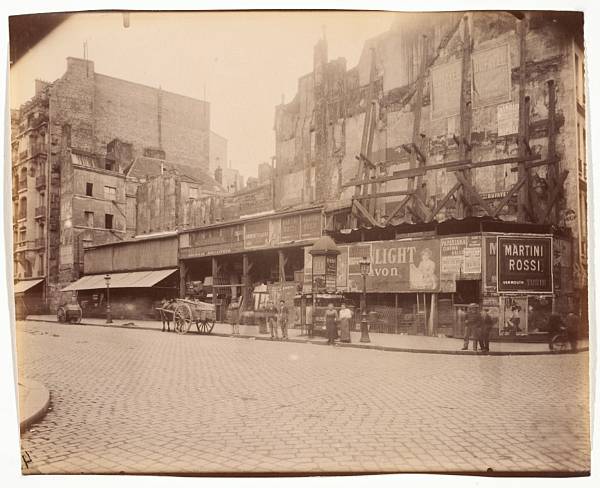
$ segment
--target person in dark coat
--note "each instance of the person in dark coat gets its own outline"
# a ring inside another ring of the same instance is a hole
[[[569,340],[572,352],[576,352],[579,332],[579,328],[580,322],[578,314],[574,311],[570,311],[567,316],[566,320],[567,336]]]
[[[337,328],[338,314],[334,307],[333,303],[329,303],[326,311],[325,312],[325,322],[327,334],[328,342],[326,343],[333,345],[336,337],[337,337]]]
[[[548,341],[549,349],[551,350],[553,349],[553,345],[552,341],[555,336],[560,333],[562,327],[564,327],[564,323],[561,317],[558,313],[554,312],[549,316],[547,325],[548,333]]]
[[[485,308],[483,313],[479,343],[481,351],[485,352],[489,352],[489,338],[491,330],[493,326],[493,320],[489,313],[489,309]]]
[[[277,311],[277,321],[279,326],[281,330],[283,340],[288,340],[288,319],[289,311],[286,305],[284,300],[282,299],[280,303],[279,307]]]
[[[465,319],[465,331],[464,342],[462,350],[468,350],[470,337],[473,339],[473,350],[477,352],[477,343],[479,339],[479,335],[481,330],[481,318],[478,309],[478,305],[475,303],[471,303],[468,307]]]
[[[269,301],[265,310],[265,315],[271,337],[271,339],[278,339],[277,322],[277,310],[272,301]]]

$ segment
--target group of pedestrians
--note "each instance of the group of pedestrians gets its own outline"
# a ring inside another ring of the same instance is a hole
[[[468,350],[470,340],[473,340],[472,349],[476,351],[489,352],[489,336],[494,323],[492,318],[489,313],[489,309],[485,308],[484,307],[483,314],[479,312],[479,306],[475,303],[471,303],[468,307],[465,319],[465,329],[464,342],[462,350]]]
[[[340,332],[339,335],[340,342],[349,343],[351,342],[350,329],[351,320],[353,315],[351,310],[342,303],[340,309],[339,314],[334,307],[333,303],[329,303],[326,311],[325,312],[325,321],[328,343],[329,345],[333,345],[338,337],[338,323]]]
[[[281,335],[283,340],[288,340],[288,329],[289,311],[284,300],[280,300],[279,307],[276,307],[272,301],[269,301],[266,308],[266,318],[269,329],[271,335],[271,339],[279,339],[278,328],[281,330]]]

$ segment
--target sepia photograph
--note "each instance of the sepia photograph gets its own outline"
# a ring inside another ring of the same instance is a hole
[[[414,473],[509,477],[590,477],[594,333],[590,333],[588,243],[589,104],[584,31],[594,28],[581,10],[489,10],[404,11],[364,10],[239,10],[231,11],[107,10],[36,12],[9,16],[5,185],[6,281],[14,361],[22,475],[312,476]]]

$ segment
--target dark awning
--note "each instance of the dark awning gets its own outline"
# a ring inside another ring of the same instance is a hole
[[[44,281],[43,279],[36,279],[32,280],[20,281],[14,284],[14,293],[16,294],[25,292]]]

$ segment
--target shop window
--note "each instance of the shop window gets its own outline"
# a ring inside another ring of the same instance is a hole
[[[108,229],[113,229],[113,217],[115,217],[111,214],[105,214],[105,228]]]
[[[94,225],[94,212],[86,211],[84,213],[85,221],[85,225],[88,227],[93,227]]]
[[[93,196],[93,183],[88,183],[90,182],[86,183],[86,196]]]
[[[104,189],[104,198],[107,200],[116,200],[116,189],[115,187],[105,186]]]

